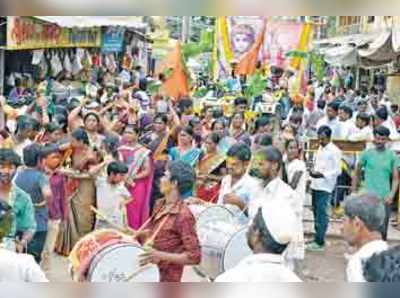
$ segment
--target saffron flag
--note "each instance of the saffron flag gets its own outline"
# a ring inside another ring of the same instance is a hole
[[[264,43],[264,39],[266,30],[266,22],[264,22],[262,29],[257,38],[255,42],[252,46],[249,51],[242,56],[236,68],[236,73],[240,75],[250,75],[255,73],[256,69],[257,62],[260,51]]]
[[[189,82],[182,58],[182,53],[181,46],[180,42],[177,42],[176,47],[173,52],[168,55],[163,66],[163,71],[167,74],[167,78],[163,83],[162,90],[164,94],[169,96],[173,98],[174,100],[178,100],[182,97],[189,95]]]

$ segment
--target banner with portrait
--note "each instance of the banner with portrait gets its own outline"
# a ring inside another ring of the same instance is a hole
[[[275,21],[269,21],[263,16],[234,16],[230,17],[218,17],[216,25],[216,30],[214,54],[214,77],[218,78],[230,76],[232,63],[240,61],[241,57],[251,49],[262,29],[264,22],[267,22],[264,43],[260,50],[259,57],[259,61],[272,66],[278,66],[284,68],[289,66],[290,61],[284,57],[286,53],[295,49],[299,46],[304,24],[297,22]]]

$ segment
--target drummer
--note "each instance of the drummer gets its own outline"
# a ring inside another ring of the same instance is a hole
[[[251,199],[253,198],[255,193],[261,188],[260,181],[256,178],[253,177],[248,174],[248,170],[252,155],[250,147],[248,145],[239,142],[231,147],[228,151],[227,156],[227,166],[228,174],[222,180],[217,204],[231,204],[236,206],[243,210],[247,209]]]
[[[165,198],[158,200],[154,208],[153,214],[148,225],[148,229],[138,233],[137,237],[146,249],[146,243],[150,242],[151,248],[141,256],[140,264],[143,266],[150,263],[157,264],[159,268],[161,282],[177,282],[181,281],[183,270],[185,265],[196,265],[200,263],[201,259],[201,250],[195,227],[195,220],[190,210],[184,202],[182,196],[188,191],[193,188],[195,181],[195,174],[191,166],[181,161],[174,161],[169,164],[164,176],[161,180],[160,189]]]
[[[235,267],[225,272],[216,278],[215,282],[301,282],[300,278],[285,265],[283,255],[288,246],[297,233],[296,228],[297,223],[295,217],[291,208],[280,202],[273,201],[264,203],[258,210],[247,233],[247,238],[248,244],[253,252],[253,254],[245,258]]]

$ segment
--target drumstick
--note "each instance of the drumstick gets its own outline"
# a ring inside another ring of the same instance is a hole
[[[158,234],[159,233],[169,217],[168,213],[166,216],[157,228],[156,230],[150,238],[145,242],[144,247],[149,246],[151,247],[154,241]]]
[[[139,268],[128,276],[128,277],[123,281],[128,282],[134,278],[139,274],[148,269],[151,269],[149,268],[155,265],[152,264],[148,264]]]
[[[125,233],[132,233],[134,236],[136,232],[136,231],[129,227],[124,227],[114,223],[103,214],[97,209],[93,206],[91,206],[90,209],[98,216],[103,220],[107,222],[109,225],[118,230]]]
[[[154,212],[153,215],[148,218],[136,232],[138,234],[143,231],[146,226],[150,223],[153,218],[154,220],[154,218],[156,214]],[[163,210],[161,209],[157,214],[161,212]]]

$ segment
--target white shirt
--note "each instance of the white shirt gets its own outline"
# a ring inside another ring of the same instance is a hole
[[[32,256],[27,254],[18,254],[14,252],[0,248],[0,282],[48,282],[48,280],[38,264],[37,264]]]
[[[286,204],[291,207],[295,215],[298,229],[296,232],[296,236],[289,245],[285,253],[285,257],[287,261],[295,259],[304,259],[304,241],[303,218],[303,201],[301,197],[287,184],[278,177],[269,182],[267,186],[256,193],[254,198],[249,205],[249,218],[252,219],[256,216],[258,209],[269,202],[276,201],[282,202],[282,206]]]
[[[233,185],[232,184],[232,175],[227,175],[222,179],[217,204],[221,205],[223,202],[224,196],[230,193],[234,193],[247,205],[249,205],[250,201],[254,198],[255,194],[261,189],[261,183],[258,179],[253,177],[246,173],[242,178]]]
[[[109,218],[112,222],[116,224],[121,225],[126,224],[123,222],[124,216],[124,211],[122,207],[123,202],[131,197],[129,192],[123,184],[112,185],[107,182],[107,177],[103,176],[99,176],[96,180],[97,196],[97,207],[100,212]]]
[[[245,258],[235,267],[225,272],[216,278],[215,282],[302,282],[300,278],[285,266],[283,264],[284,261],[282,255],[266,254],[253,254]]]
[[[336,184],[337,177],[341,174],[341,168],[340,161],[341,163],[342,154],[340,150],[332,142],[324,147],[320,146],[318,150],[315,155],[314,170],[324,175],[324,178],[311,178],[311,188],[314,190],[324,191],[332,193]]]
[[[363,273],[363,261],[369,258],[374,254],[384,251],[388,249],[388,245],[385,241],[381,240],[376,240],[370,242],[366,244],[354,254],[349,257],[347,266],[346,270],[347,282],[366,282]]]
[[[353,120],[352,119],[348,119],[348,120],[339,122],[341,126],[340,133],[340,139],[344,140],[348,140],[351,135],[356,131],[356,126]]]
[[[372,141],[374,138],[373,131],[371,127],[368,125],[361,129],[356,126],[354,128],[353,132],[350,134],[348,139],[351,141]]]
[[[332,132],[332,139],[340,139],[341,135],[341,125],[339,121],[336,118],[332,120],[330,120],[325,116],[318,121],[316,126],[317,130],[322,126],[327,126],[331,128]]]

